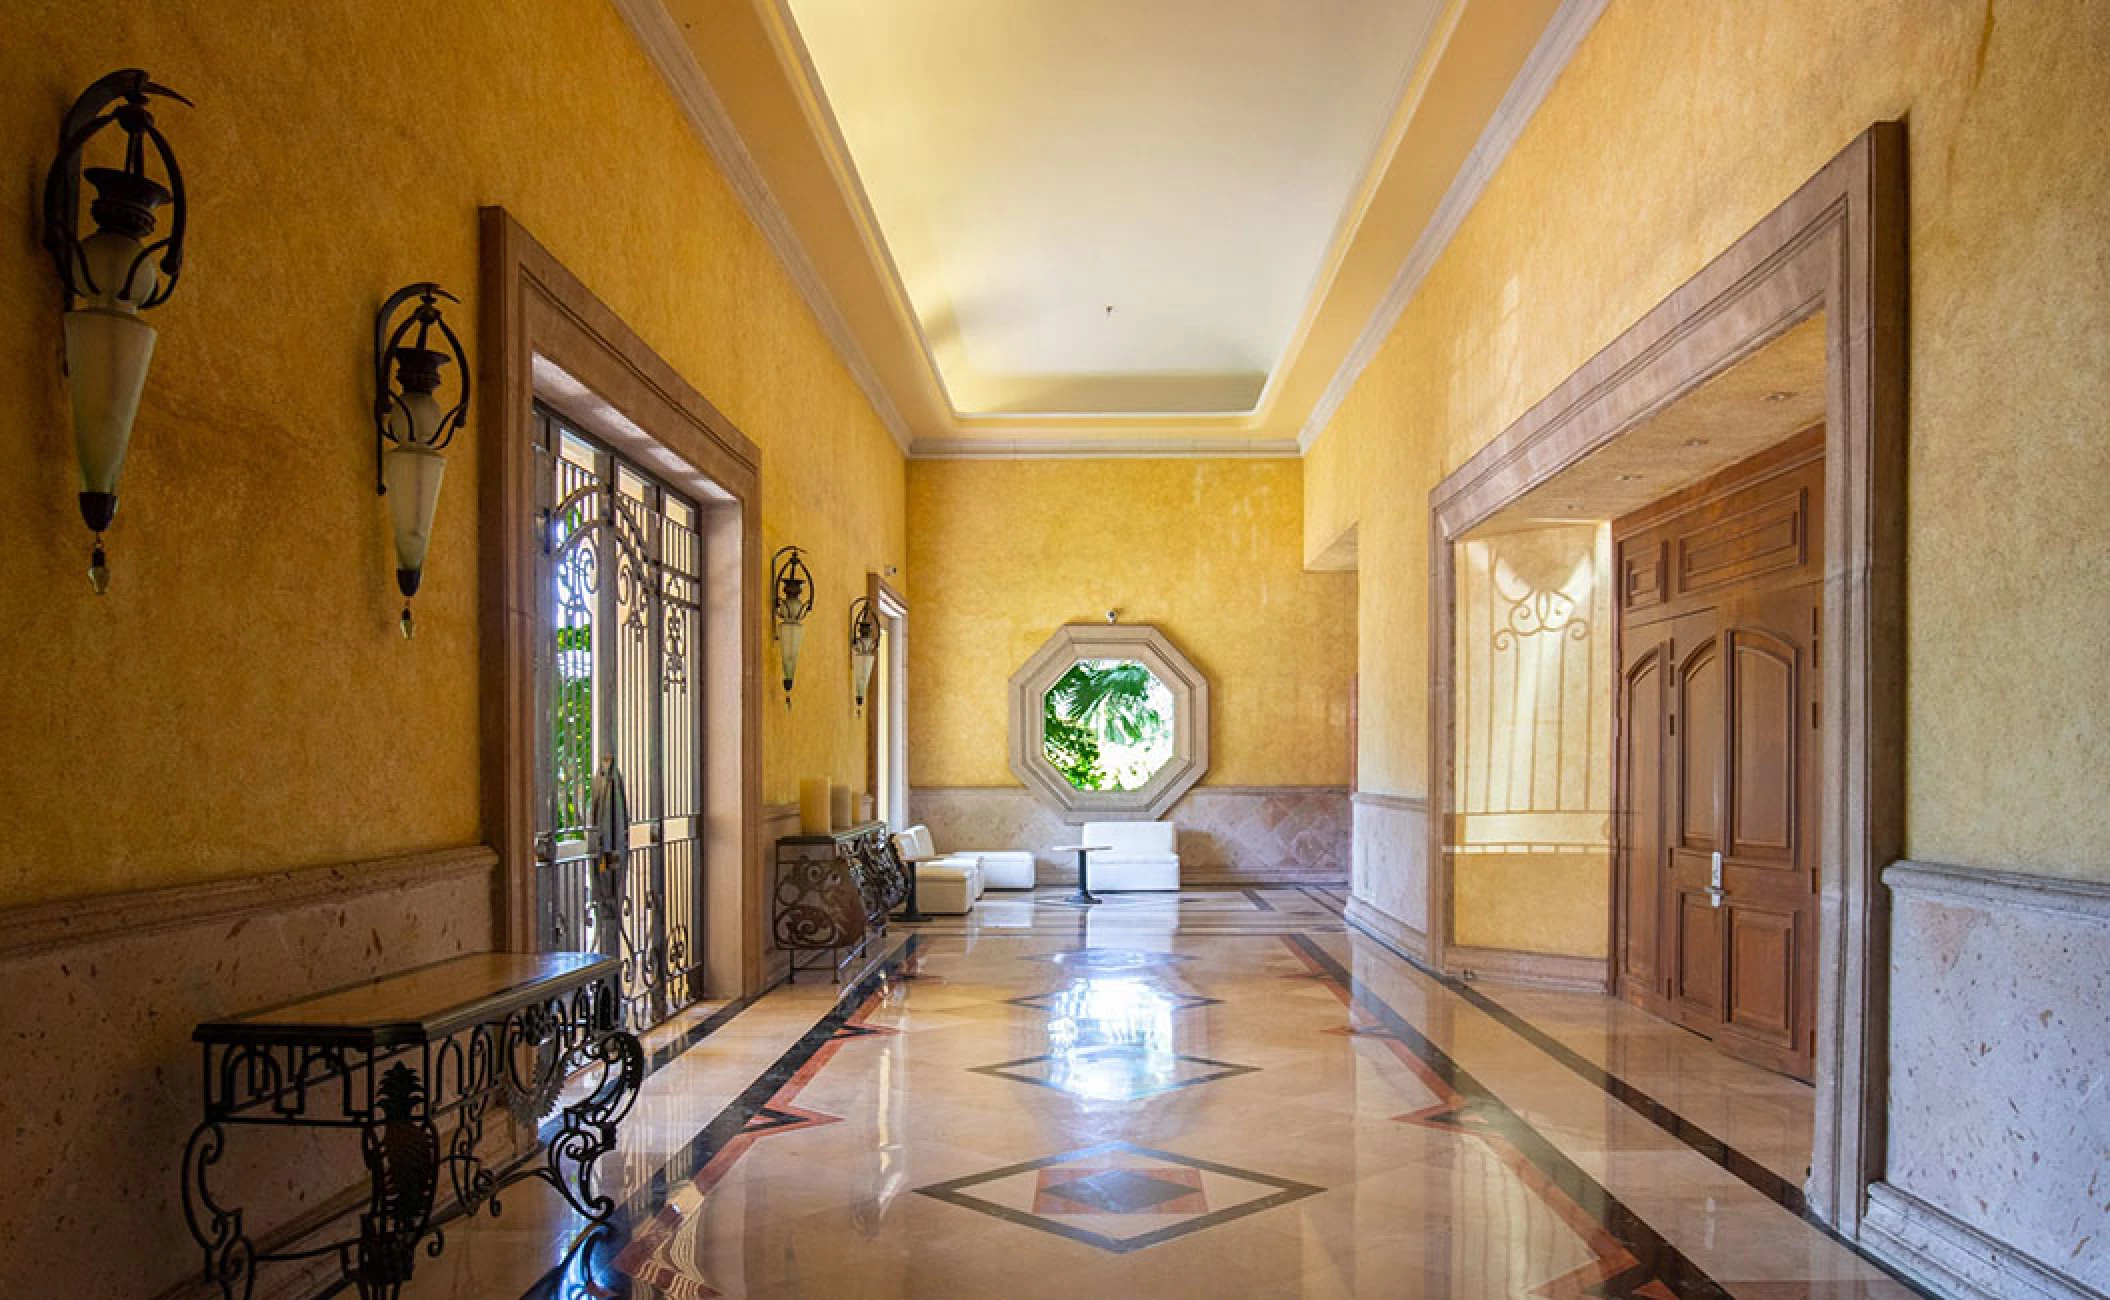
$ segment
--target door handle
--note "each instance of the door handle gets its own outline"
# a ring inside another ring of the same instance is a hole
[[[1704,891],[1709,899],[1710,907],[1719,909],[1728,895],[1724,885],[1724,865],[1723,856],[1720,851],[1714,851],[1711,858],[1710,884]]]

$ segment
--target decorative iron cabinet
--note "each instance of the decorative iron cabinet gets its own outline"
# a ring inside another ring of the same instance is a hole
[[[786,836],[777,841],[773,898],[773,931],[777,947],[790,954],[790,975],[827,968],[838,983],[849,966],[872,954],[872,941],[885,933],[889,913],[909,897],[908,874],[896,851],[885,822],[872,822],[826,834]]]

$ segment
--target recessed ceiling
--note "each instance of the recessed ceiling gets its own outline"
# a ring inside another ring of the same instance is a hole
[[[1065,0],[887,0],[787,0],[796,33],[955,412],[980,414],[1250,413],[1282,357],[1435,22],[1438,0]]]
[[[915,455],[1294,455],[1324,421],[1466,212],[1607,0],[673,0],[615,0],[885,422]]]

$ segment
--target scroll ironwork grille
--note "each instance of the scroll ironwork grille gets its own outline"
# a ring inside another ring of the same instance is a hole
[[[548,409],[535,414],[541,567],[538,589],[539,824],[537,842],[539,923],[550,949],[597,951],[620,958],[625,1019],[634,1030],[658,1023],[701,997],[705,900],[703,847],[702,520],[698,506]],[[627,848],[615,856],[595,816],[595,774],[612,757],[627,799]]]

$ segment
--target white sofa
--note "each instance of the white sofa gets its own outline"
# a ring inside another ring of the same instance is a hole
[[[980,860],[985,888],[989,890],[1032,890],[1037,881],[1036,859],[1034,853],[1023,851],[971,851]]]
[[[1157,891],[1177,891],[1180,887],[1180,865],[1175,824],[1168,822],[1085,822],[1081,844],[1109,846],[1106,850],[1090,854],[1089,877],[1092,892]]]
[[[920,824],[905,828],[895,836],[896,847],[904,860],[916,864],[916,904],[923,912],[944,915],[963,915],[969,913],[985,888],[980,859],[974,855],[940,855],[936,851],[928,828]]]

